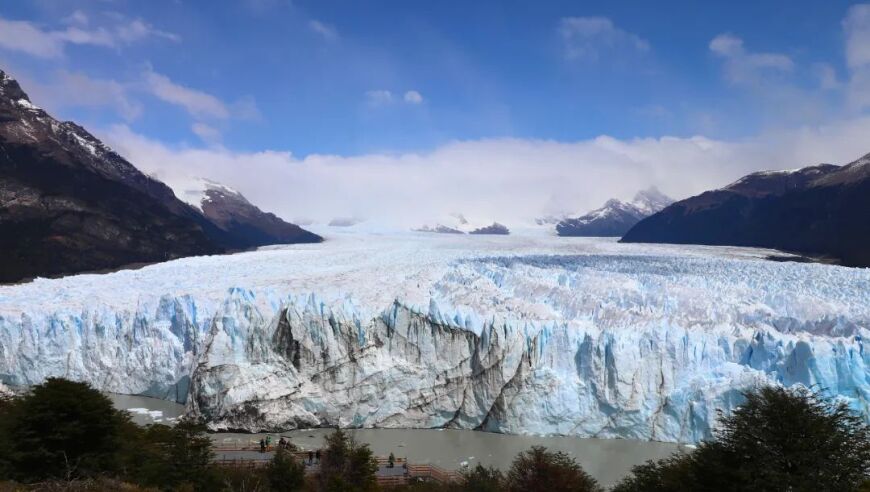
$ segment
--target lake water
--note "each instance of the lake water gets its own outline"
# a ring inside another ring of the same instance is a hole
[[[536,445],[544,446],[551,450],[564,452],[575,458],[587,472],[605,485],[612,485],[627,474],[631,467],[651,459],[660,459],[685,449],[677,444],[630,440],[506,435],[463,430],[417,429],[358,429],[348,431],[359,441],[369,444],[376,455],[387,456],[391,452],[414,463],[431,463],[447,469],[459,469],[466,463],[471,466],[479,464],[507,469],[518,453]],[[137,423],[170,423],[183,413],[184,407],[178,404],[148,397],[121,395],[109,395],[116,407],[130,411]],[[275,443],[282,435],[303,449],[317,449],[323,446],[323,437],[332,431],[328,429],[311,429],[269,434]],[[214,433],[212,437],[216,444],[223,447],[236,447],[244,445],[256,445],[265,434]]]
[[[132,395],[124,395],[108,393],[106,395],[111,399],[115,407],[119,409],[126,410],[130,413],[133,421],[140,425],[145,425],[153,423],[170,424],[184,413],[184,406],[174,402],[154,398]]]

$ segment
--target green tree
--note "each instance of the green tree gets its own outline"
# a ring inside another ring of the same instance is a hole
[[[267,467],[265,472],[270,486],[273,491],[291,492],[303,489],[305,476],[304,465],[294,458],[293,454],[289,452],[279,448],[276,452],[273,458]]]
[[[857,491],[867,479],[870,472],[870,428],[861,417],[851,412],[843,402],[836,402],[803,388],[766,387],[744,395],[746,402],[729,416],[720,416],[720,427],[712,441],[703,443],[689,455],[677,456],[655,463],[651,462],[636,468],[615,490],[619,492],[695,490],[716,491]]]
[[[376,474],[378,466],[372,452],[367,445],[358,443],[350,436],[339,428],[336,431],[326,437],[326,448],[321,459],[318,480],[318,489],[325,492],[364,492],[377,490]]]
[[[130,473],[137,483],[163,488],[174,488],[186,484],[197,490],[210,490],[215,488],[218,478],[212,463],[213,454],[211,439],[207,436],[205,425],[190,419],[182,419],[173,427],[154,423],[143,430],[130,451],[127,460],[130,464]]]
[[[464,492],[500,492],[504,490],[505,486],[505,479],[503,474],[499,470],[492,467],[487,468],[478,463],[474,468],[461,472],[461,476],[460,489]]]
[[[119,465],[117,450],[121,443],[119,428],[129,420],[128,415],[115,409],[108,398],[85,383],[80,383],[58,378],[49,378],[43,383],[35,386],[25,395],[2,404],[0,422],[0,450],[4,455],[1,459],[10,477],[23,482],[31,482],[54,478],[71,479],[117,472]]]
[[[534,446],[530,450],[520,453],[514,461],[507,475],[507,490],[514,492],[534,492],[538,491],[555,492],[597,492],[603,490],[593,478],[583,471],[573,458],[562,452],[551,452],[540,446]]]

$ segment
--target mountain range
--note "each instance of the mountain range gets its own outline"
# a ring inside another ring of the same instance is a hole
[[[641,242],[749,246],[772,248],[829,258],[848,266],[870,266],[870,154],[844,166],[822,164],[789,171],[769,171],[750,174],[723,188],[707,192],[675,203],[638,223],[622,237],[622,242]]]
[[[117,268],[125,265],[161,261],[191,255],[213,254],[279,242],[319,242],[319,237],[290,225],[279,225],[280,219],[261,212],[238,195],[219,196],[216,192],[207,192],[212,201],[200,210],[178,199],[167,185],[144,174],[82,127],[72,122],[59,122],[33,103],[17,82],[0,70],[0,282],[11,282],[29,278]]]
[[[653,187],[637,193],[631,202],[626,202],[616,199],[608,200],[602,207],[577,218],[566,218],[559,221],[556,225],[556,230],[559,236],[576,236],[621,237],[641,220],[663,209],[674,201]]]

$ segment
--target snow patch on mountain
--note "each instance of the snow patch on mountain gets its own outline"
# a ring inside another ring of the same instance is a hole
[[[202,212],[203,203],[210,200],[209,192],[215,192],[232,196],[244,200],[240,192],[223,184],[205,178],[197,177],[191,177],[181,178],[177,177],[169,182],[170,186],[175,194],[178,198]]]

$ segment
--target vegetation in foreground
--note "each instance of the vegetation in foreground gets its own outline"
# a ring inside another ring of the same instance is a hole
[[[339,429],[327,438],[319,473],[306,475],[304,466],[289,452],[280,449],[267,466],[260,468],[233,468],[214,465],[211,444],[203,425],[185,419],[173,427],[158,424],[142,427],[132,423],[128,414],[114,409],[109,399],[86,384],[51,378],[23,396],[0,401],[0,492],[24,490],[55,491],[263,491],[369,492],[379,490],[376,474],[378,465],[370,449]],[[746,394],[746,403],[731,415],[722,417],[715,439],[700,445],[697,450],[635,467],[613,490],[617,492],[655,491],[870,491],[870,429],[861,417],[854,415],[846,407],[807,390],[770,387]],[[411,491],[484,492],[596,492],[604,489],[568,455],[536,447],[519,454],[507,472],[479,465],[463,472],[456,484],[414,483],[394,489]]]

